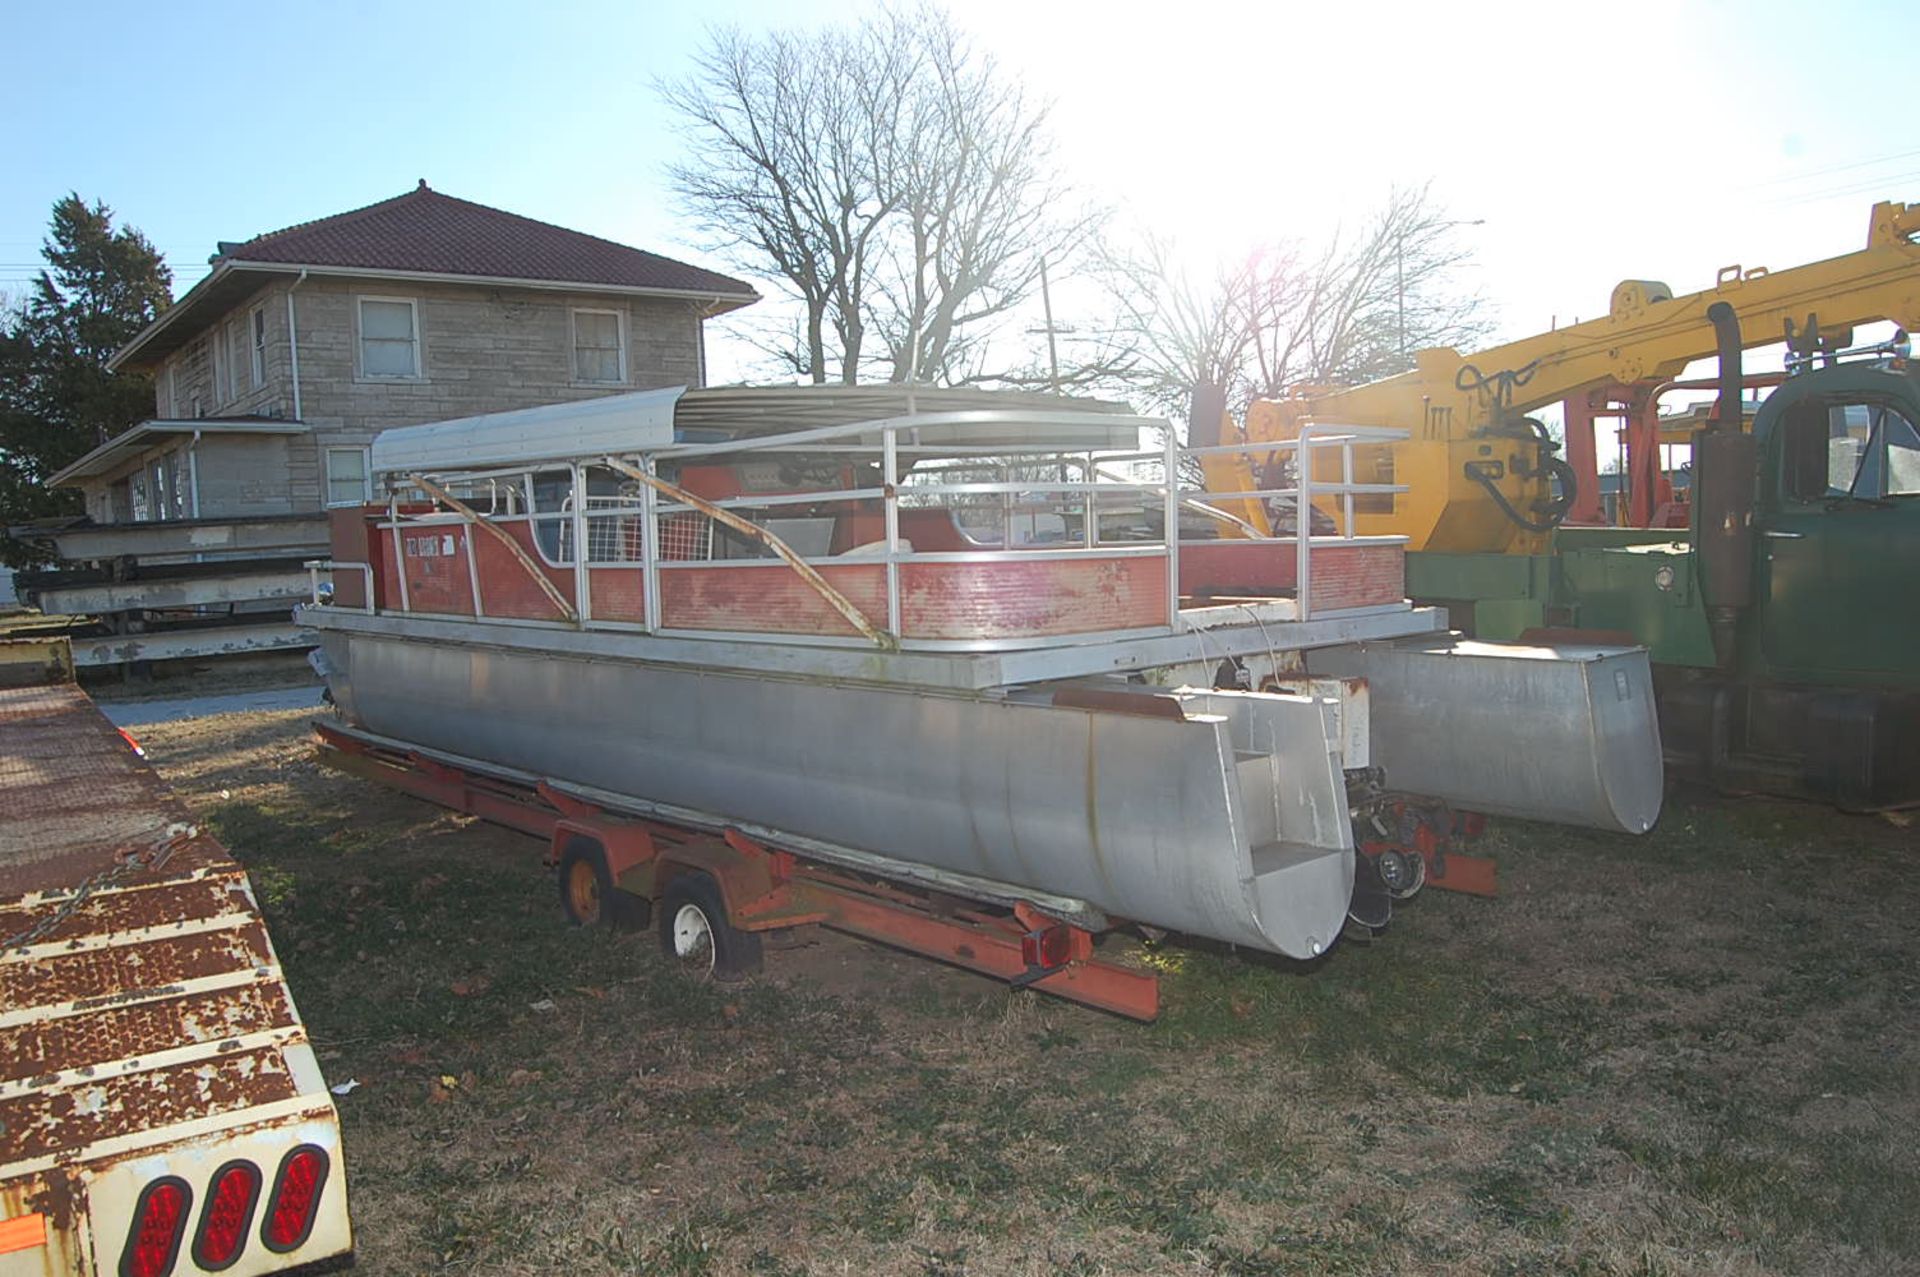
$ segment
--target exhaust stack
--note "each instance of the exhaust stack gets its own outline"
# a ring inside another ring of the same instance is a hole
[[[1694,549],[1717,663],[1724,669],[1733,662],[1740,612],[1751,604],[1753,545],[1752,521],[1757,471],[1757,449],[1754,439],[1742,429],[1742,350],[1740,325],[1733,307],[1722,300],[1710,306],[1706,315],[1715,326],[1719,357],[1719,395],[1710,427],[1692,435],[1696,493],[1692,517]]]

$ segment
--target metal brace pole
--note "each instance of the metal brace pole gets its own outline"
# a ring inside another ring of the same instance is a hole
[[[895,635],[901,634],[902,626],[899,554],[899,532],[897,431],[890,428],[882,432],[884,532],[885,536],[888,631]]]
[[[1167,625],[1172,632],[1180,633],[1179,520],[1181,481],[1179,473],[1180,447],[1170,423],[1166,428],[1164,456],[1165,480],[1163,513],[1166,573],[1167,577]]]
[[[643,612],[646,625],[651,631],[664,628],[659,577],[660,543],[655,488],[643,483],[641,487]],[[655,463],[649,455],[644,461],[649,472]]]
[[[589,566],[589,525],[587,519],[588,486],[584,467],[576,462],[570,469],[574,506],[571,519],[571,538],[573,542],[573,562],[575,573],[575,612],[584,622],[591,619],[591,588]]]
[[[1296,620],[1303,621],[1310,619],[1310,567],[1312,495],[1310,442],[1312,431],[1312,424],[1302,423],[1297,436],[1295,453],[1297,486],[1295,501],[1296,573]]]

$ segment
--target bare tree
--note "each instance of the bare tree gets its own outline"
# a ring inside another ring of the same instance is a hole
[[[1312,271],[1309,294],[1295,319],[1305,338],[1295,347],[1305,357],[1299,369],[1281,368],[1282,377],[1262,386],[1262,394],[1281,394],[1294,382],[1334,385],[1357,384],[1411,369],[1413,352],[1425,347],[1471,345],[1490,330],[1480,313],[1478,296],[1462,293],[1455,285],[1457,270],[1470,256],[1448,233],[1459,224],[1433,203],[1427,185],[1396,189],[1350,240],[1336,230]]]
[[[864,335],[864,298],[873,243],[898,198],[884,169],[888,156],[885,98],[910,76],[899,49],[876,43],[873,28],[810,35],[779,33],[749,38],[736,29],[716,30],[687,80],[661,87],[665,99],[681,116],[698,158],[672,167],[673,182],[702,227],[743,259],[771,269],[789,286],[804,309],[799,331],[765,348],[791,370],[814,381],[849,380],[860,358]]]
[[[1278,398],[1304,386],[1357,384],[1411,368],[1411,352],[1428,345],[1469,345],[1488,331],[1475,297],[1456,288],[1456,270],[1468,257],[1446,234],[1454,225],[1421,188],[1396,190],[1355,236],[1337,231],[1319,247],[1288,239],[1261,247],[1222,268],[1203,286],[1182,269],[1168,241],[1148,236],[1141,251],[1107,257],[1107,281],[1136,359],[1124,377],[1137,395],[1161,410],[1183,416],[1195,386],[1217,386],[1236,412],[1254,398]]]
[[[1006,317],[1033,294],[1043,258],[1057,271],[1079,252],[1098,222],[1094,214],[1075,210],[1047,134],[1047,106],[1034,102],[987,56],[975,51],[938,7],[890,8],[853,28],[753,36],[726,29],[713,34],[692,75],[661,90],[684,124],[693,157],[671,170],[677,190],[706,231],[748,269],[772,270],[791,291],[802,312],[801,323],[762,343],[786,368],[815,380],[853,383],[865,376],[960,383],[1007,379],[989,363],[987,342]]]
[[[1021,86],[1002,73],[992,57],[974,51],[941,10],[924,7],[887,18],[906,30],[905,40],[924,52],[920,77],[902,104],[897,173],[901,205],[876,302],[889,346],[888,380],[899,382],[911,376],[957,384],[990,378],[981,361],[983,342],[999,319],[1034,293],[1044,261],[1058,265],[1075,259],[1100,219],[1088,210],[1075,211],[1047,130],[1049,107],[1029,100]]]
[[[1102,260],[1107,286],[1118,314],[1118,330],[1129,337],[1131,360],[1120,376],[1144,407],[1183,416],[1195,385],[1230,386],[1242,379],[1253,330],[1243,310],[1258,290],[1252,285],[1259,268],[1257,253],[1234,265],[1221,267],[1205,285],[1198,282],[1176,261],[1173,243],[1149,232],[1137,252],[1107,252]]]

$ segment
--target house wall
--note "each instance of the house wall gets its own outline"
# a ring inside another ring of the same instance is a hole
[[[386,428],[645,389],[701,383],[699,302],[565,291],[310,276],[296,287],[292,277],[270,281],[165,361],[155,377],[156,416],[295,416],[287,312],[287,294],[292,291],[298,332],[300,418],[312,428],[310,435],[225,440],[225,446],[255,450],[277,467],[290,512],[323,506],[327,447],[365,447]],[[361,364],[358,297],[412,300],[417,321],[419,377],[369,377]],[[624,317],[626,378],[617,384],[579,382],[574,376],[573,310],[582,307],[616,311]],[[252,386],[249,314],[261,306],[266,326],[265,378]],[[203,472],[202,516],[258,512],[252,505],[231,509],[210,499]],[[104,488],[87,487],[89,514],[108,507]]]
[[[286,477],[295,451],[313,452],[311,440],[297,435],[202,436],[196,445],[190,435],[179,435],[144,450],[106,474],[87,481],[82,488],[87,514],[97,523],[134,522],[129,482],[137,475],[147,487],[148,520],[194,517],[196,506],[201,517],[230,517],[289,514],[306,507],[295,507]],[[155,501],[155,463],[162,464],[168,501],[163,512]],[[188,483],[176,505],[170,488],[177,477]]]
[[[227,438],[202,437],[196,460],[201,516],[222,517],[290,514],[297,511],[286,478],[295,448],[312,448],[305,436],[259,435]]]
[[[293,416],[285,305],[286,284],[278,282],[264,286],[227,312],[218,322],[169,357],[154,376],[156,417],[190,419],[205,416]],[[265,375],[259,386],[253,385],[250,314],[260,307],[266,324]]]

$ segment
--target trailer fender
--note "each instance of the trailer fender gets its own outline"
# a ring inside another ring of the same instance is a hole
[[[557,864],[569,843],[579,838],[597,845],[604,857],[609,875],[615,884],[632,889],[622,880],[630,871],[653,860],[658,853],[656,843],[645,827],[630,822],[568,818],[556,822],[552,833],[549,862]]]
[[[830,913],[812,893],[797,889],[781,866],[791,858],[781,851],[765,848],[730,829],[723,840],[699,839],[661,850],[657,857],[653,890],[656,899],[676,876],[689,872],[704,872],[718,884],[731,924],[742,931],[760,931],[826,921]]]

